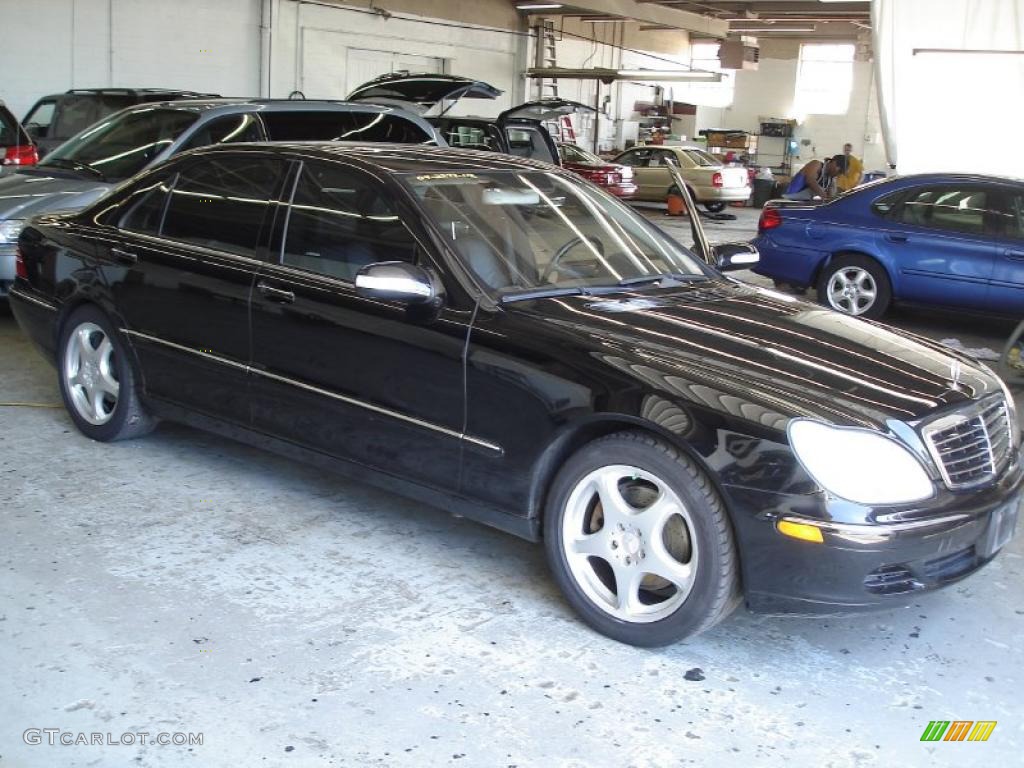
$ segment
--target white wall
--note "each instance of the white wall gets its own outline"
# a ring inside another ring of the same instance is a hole
[[[524,43],[511,33],[433,24],[396,18],[388,19],[343,9],[300,4],[286,0],[275,0],[271,49],[271,96],[282,97],[294,90],[303,91],[308,98],[344,98],[355,84],[346,74],[345,66],[350,49],[401,54],[411,57],[442,58],[448,73],[478,78],[489,82],[505,92],[497,101],[465,100],[450,113],[494,115],[513,104],[519,82],[517,73],[524,66],[516,60]],[[408,62],[411,69],[420,62],[413,58]]]
[[[798,140],[798,154],[793,165],[841,152],[844,143],[853,143],[854,154],[863,159],[866,171],[886,168],[884,146],[881,140],[872,64],[865,61],[854,62],[854,77],[847,111],[842,114],[818,114],[798,115],[793,112],[798,63],[796,58],[775,59],[762,57],[758,70],[738,71],[733,105],[718,113],[708,112],[708,119],[723,121],[719,124],[698,124],[698,128],[732,128],[758,132],[761,117],[789,119],[795,118],[800,121],[795,133]],[[802,140],[810,140],[810,146],[804,146]]]
[[[496,103],[470,102],[458,109],[493,115],[523,94],[522,81],[518,74],[526,65],[517,58],[525,52],[525,41],[514,34],[385,18],[351,9],[299,4],[293,0],[130,0],[0,0],[0,22],[3,32],[0,48],[0,96],[20,118],[40,96],[76,87],[120,86],[181,88],[227,95],[285,97],[293,90],[305,90],[308,97],[344,98],[350,86],[346,71],[349,48],[407,54],[406,62],[416,66],[422,57],[443,59],[447,72],[483,78],[507,93]],[[510,6],[502,0],[477,0],[469,15],[481,16],[492,6],[495,23],[507,23]],[[261,54],[261,19],[265,12],[272,30],[268,36],[268,54]]]
[[[20,118],[40,96],[73,88],[110,86],[183,88],[232,95],[257,95],[259,88],[260,44],[260,0],[176,0],[169,2],[139,0],[0,0],[0,22],[3,32],[0,48],[0,96]]]

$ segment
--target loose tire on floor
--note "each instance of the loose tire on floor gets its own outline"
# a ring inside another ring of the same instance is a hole
[[[637,646],[654,647],[672,643],[705,630],[724,619],[740,601],[738,562],[732,530],[723,504],[711,482],[688,456],[652,436],[637,432],[621,432],[593,441],[570,458],[554,479],[546,507],[544,525],[545,550],[553,576],[569,602],[589,626],[614,639]]]
[[[817,286],[819,303],[846,314],[869,319],[879,319],[889,307],[892,298],[890,281],[884,268],[872,258],[855,254],[836,257],[822,269]]]
[[[155,419],[146,412],[138,398],[134,373],[124,343],[107,316],[94,305],[84,305],[73,311],[64,324],[58,347],[58,376],[64,404],[77,428],[89,438],[100,441],[113,441],[138,437],[150,431],[155,425]]]

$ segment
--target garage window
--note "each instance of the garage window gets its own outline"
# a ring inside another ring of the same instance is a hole
[[[853,71],[855,46],[851,44],[802,44],[800,49],[794,108],[798,117],[813,114],[845,114],[848,110],[853,81]]]
[[[384,142],[397,143],[433,143],[433,137],[417,125],[401,117],[384,113],[348,111],[298,111],[294,112],[264,112],[262,116],[270,141],[303,141],[307,140]]]

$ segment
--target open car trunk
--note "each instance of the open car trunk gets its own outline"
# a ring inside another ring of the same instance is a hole
[[[495,99],[504,92],[485,82],[459,76],[428,73],[411,74],[407,72],[384,74],[359,86],[348,97],[348,101],[362,101],[400,106],[425,116],[439,117],[445,114],[462,98]]]

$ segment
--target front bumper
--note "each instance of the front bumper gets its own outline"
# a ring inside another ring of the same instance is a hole
[[[754,612],[831,615],[902,606],[924,592],[937,589],[970,575],[992,560],[1013,534],[1019,513],[1024,477],[1019,456],[997,483],[984,489],[958,494],[947,493],[927,514],[882,522],[883,515],[875,515],[875,522],[848,524],[830,522],[829,501],[818,497],[801,497],[735,488],[727,489],[738,513],[734,519],[743,567],[744,588],[748,605]],[[816,525],[822,532],[823,543],[802,541],[780,534],[775,526],[783,519]],[[766,495],[775,503],[766,510]]]

